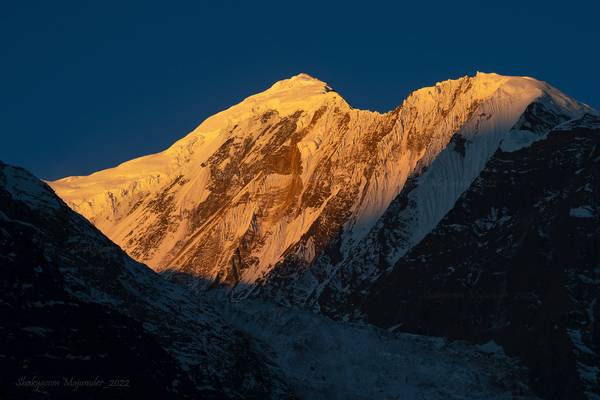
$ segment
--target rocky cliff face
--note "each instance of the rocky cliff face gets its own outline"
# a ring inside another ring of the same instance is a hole
[[[0,351],[3,374],[0,391],[8,398],[75,398],[79,397],[108,398],[146,395],[164,398],[205,398],[209,399],[290,398],[289,390],[265,355],[256,353],[249,338],[229,326],[207,301],[193,296],[185,289],[167,281],[145,266],[134,261],[83,218],[69,209],[48,186],[24,170],[0,163],[0,262],[3,276],[0,297],[3,320],[0,329],[3,339]],[[77,381],[104,381],[98,386],[68,386],[69,379]],[[59,385],[48,385],[47,381],[57,381]],[[111,386],[111,380],[122,382]]]

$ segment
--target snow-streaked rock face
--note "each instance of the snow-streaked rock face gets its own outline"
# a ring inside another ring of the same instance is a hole
[[[284,302],[314,305],[317,309],[324,296],[329,299],[347,291],[349,285],[376,277],[431,231],[471,182],[532,104],[539,103],[561,122],[581,115],[589,109],[542,82],[529,78],[479,73],[475,76],[449,80],[415,91],[397,108],[385,114],[353,109],[325,83],[304,74],[276,83],[271,88],[205,120],[198,128],[163,152],[136,159],[86,177],[70,177],[49,183],[72,208],[85,216],[133,257],[159,270],[169,269],[235,286],[234,294],[242,296],[252,292],[280,298]]]

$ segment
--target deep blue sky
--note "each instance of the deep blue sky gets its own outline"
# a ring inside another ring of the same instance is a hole
[[[0,7],[0,112],[1,130],[0,159],[29,169],[41,178],[53,179],[67,175],[86,174],[144,154],[162,150],[198,125],[203,119],[284,78],[304,71],[330,84],[355,107],[386,111],[401,103],[410,91],[442,80],[480,71],[533,76],[545,80],[577,99],[600,109],[600,5],[596,2],[567,1],[556,7],[550,2],[501,1],[493,2],[443,2],[419,1],[388,3],[370,1],[359,4],[348,2],[217,2],[81,1],[6,1]]]

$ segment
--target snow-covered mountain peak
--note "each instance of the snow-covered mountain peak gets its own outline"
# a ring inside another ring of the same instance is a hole
[[[304,73],[300,73],[289,78],[281,80],[276,82],[272,85],[271,89],[278,89],[300,87],[306,87],[310,86],[323,88],[328,86],[326,83],[308,74]]]
[[[314,112],[321,107],[328,106],[347,110],[351,108],[341,96],[325,83],[306,74],[302,73],[287,79],[280,80],[264,91],[248,97],[239,103],[206,119],[195,130],[171,147],[167,152],[178,153],[181,147],[189,148],[190,143],[207,142],[217,137],[226,138],[236,127],[240,127],[250,121],[263,120],[270,115],[276,115],[280,118],[288,117],[298,112],[302,113],[301,119],[307,124]]]
[[[264,91],[248,97],[239,103],[204,120],[198,127],[164,151],[128,161],[113,168],[102,170],[85,177],[67,177],[51,183],[52,187],[77,211],[96,222],[101,230],[105,228],[102,221],[98,221],[94,216],[105,212],[114,213],[119,207],[121,196],[136,197],[139,193],[152,191],[179,175],[195,174],[201,164],[205,162],[219,147],[232,138],[246,136],[250,140],[251,133],[276,121],[292,117],[300,126],[309,124],[317,110],[327,108],[348,111],[350,107],[341,96],[334,91],[325,83],[306,74],[302,73],[277,82]]]
[[[478,72],[472,77],[466,76],[456,79],[451,79],[436,83],[435,86],[421,88],[411,93],[403,103],[410,105],[431,103],[432,105],[439,100],[435,95],[445,91],[450,94],[458,87],[463,86],[472,99],[484,99],[492,97],[500,90],[505,96],[520,97],[532,99],[539,99],[555,111],[564,113],[571,118],[581,117],[584,113],[593,113],[593,109],[582,103],[575,101],[547,83],[530,77],[522,76],[508,76],[495,73]]]
[[[277,110],[281,114],[287,114],[292,113],[298,110],[305,110],[320,106],[324,102],[333,99],[341,100],[341,97],[329,86],[325,83],[305,73],[301,73],[290,78],[279,81],[275,83],[268,89],[258,94],[246,98],[240,105],[249,106],[255,110],[257,108]]]
[[[175,268],[208,280],[251,285],[271,279],[270,272],[283,270],[277,265],[284,262],[292,269],[303,270],[321,258],[323,265],[336,265],[346,259],[375,259],[379,255],[354,253],[364,240],[376,240],[379,220],[401,193],[407,194],[407,206],[397,200],[407,220],[391,224],[405,229],[392,239],[385,256],[390,263],[421,240],[439,221],[471,183],[515,125],[534,133],[517,135],[518,143],[544,138],[537,134],[584,112],[586,108],[545,83],[529,78],[480,73],[444,82],[412,92],[398,109],[382,114],[353,108],[324,82],[303,73],[284,80],[211,117],[164,152],[139,158],[86,177],[65,178],[50,185],[74,209],[84,215],[132,256],[158,269]],[[306,282],[321,281],[325,275],[306,277]]]
[[[489,73],[477,72],[475,78],[480,84],[489,85],[493,82],[501,82],[501,87],[509,93],[518,91],[530,93],[540,102],[554,112],[561,113],[566,116],[572,118],[579,118],[586,113],[596,113],[593,109],[587,105],[577,101],[566,95],[546,82],[527,76],[505,76],[494,73]]]

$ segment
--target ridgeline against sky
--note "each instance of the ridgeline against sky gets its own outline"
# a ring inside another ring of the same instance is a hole
[[[273,82],[304,71],[331,84],[354,107],[388,112],[414,90],[451,77],[471,75],[477,70],[536,77],[555,85],[579,100],[599,109],[600,55],[595,49],[600,32],[596,19],[600,6],[589,2],[571,2],[569,7],[554,8],[543,2],[502,2],[502,6],[474,3],[380,5],[371,1],[367,6],[322,3],[206,5],[198,3],[175,6],[153,3],[78,2],[12,4],[5,6],[0,16],[0,42],[2,46],[0,114],[3,123],[0,159],[26,167],[45,180],[83,174],[111,166],[140,155],[161,151],[209,116],[250,95],[264,90]]]

